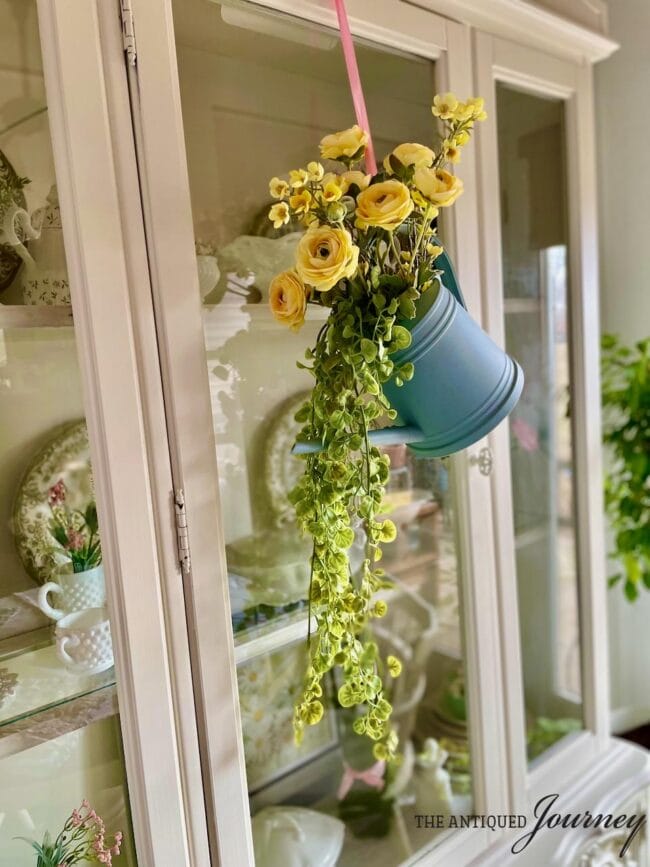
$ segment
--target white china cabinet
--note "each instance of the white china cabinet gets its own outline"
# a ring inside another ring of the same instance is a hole
[[[400,141],[429,142],[434,128],[429,106],[434,91],[484,95],[489,116],[458,165],[467,191],[440,226],[472,316],[525,368],[526,388],[511,417],[485,439],[450,459],[415,459],[405,447],[392,447],[387,506],[401,533],[384,558],[394,584],[375,640],[405,661],[392,698],[405,760],[379,783],[368,773],[374,764],[343,710],[335,710],[296,747],[291,732],[292,701],[301,683],[308,623],[309,551],[295,529],[288,493],[302,466],[290,453],[297,409],[310,381],[295,365],[324,322],[315,316],[295,335],[275,324],[267,307],[269,279],[293,260],[297,234],[274,231],[268,221],[268,179],[313,159],[320,137],[355,121],[332,6],[327,0],[32,0],[0,0],[0,180],[15,185],[4,218],[0,248],[0,482],[2,493],[0,628],[0,864],[29,865],[32,853],[15,835],[40,838],[86,796],[127,834],[121,863],[148,865],[329,865],[468,864],[592,865],[621,848],[620,836],[581,829],[542,832],[522,854],[511,855],[513,831],[430,826],[423,815],[530,814],[541,796],[559,792],[561,811],[643,811],[650,773],[644,752],[609,737],[598,371],[597,250],[591,66],[617,48],[606,36],[606,8],[598,2],[530,3],[520,0],[348,0],[376,152],[381,157]],[[48,491],[61,477],[75,496],[97,499],[115,667],[98,674],[69,672],[56,654],[59,636],[38,606],[39,584],[56,578],[48,536]],[[636,836],[626,863],[648,864],[645,836]]]

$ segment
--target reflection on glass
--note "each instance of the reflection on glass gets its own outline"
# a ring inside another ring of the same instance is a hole
[[[335,707],[336,684],[329,682],[327,721],[309,730],[301,747],[294,746],[291,718],[304,671],[310,547],[298,534],[288,494],[304,467],[290,452],[298,426],[293,418],[312,382],[295,363],[314,342],[328,310],[316,307],[298,334],[279,328],[268,311],[268,285],[273,275],[293,265],[299,225],[276,231],[268,220],[268,178],[311,161],[322,135],[350,126],[354,118],[340,45],[335,34],[286,17],[192,0],[174,0],[175,28],[201,293],[204,300],[205,342],[217,449],[246,762],[255,840],[277,833],[292,852],[287,829],[299,824],[311,849],[326,839],[343,848],[336,863],[344,867],[370,855],[380,865],[396,865],[430,842],[436,831],[416,827],[414,813],[471,812],[471,781],[464,687],[451,464],[438,460],[416,460],[405,446],[392,447],[387,511],[399,527],[398,541],[387,547],[382,564],[395,581],[387,617],[376,622],[375,638],[384,654],[394,653],[406,662],[391,697],[405,757],[400,768],[377,767],[368,742],[353,733],[350,713]],[[402,140],[428,142],[432,134],[429,107],[433,90],[432,63],[361,44],[358,53],[377,151],[381,156]],[[353,569],[361,565],[364,545],[362,533],[350,552]],[[268,808],[282,806],[271,831]]]
[[[501,191],[506,348],[520,361],[527,377],[522,398],[510,418],[515,535],[529,758],[535,758],[561,737],[581,727],[580,646],[572,446],[569,297],[563,102],[520,92],[498,84],[498,132]]]
[[[70,299],[63,236],[49,132],[35,2],[0,1],[0,776],[0,863],[20,867],[36,864],[36,853],[19,836],[41,843],[47,830],[54,840],[73,810],[87,798],[105,821],[108,836],[119,829],[125,836],[120,864],[135,864],[115,691],[115,677],[98,527],[74,331],[69,310]]]

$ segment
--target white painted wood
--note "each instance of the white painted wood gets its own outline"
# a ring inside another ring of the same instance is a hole
[[[487,444],[485,438],[456,457],[454,474],[457,509],[460,526],[463,619],[470,736],[476,811],[508,811],[510,800],[508,777],[508,748],[504,718],[504,684],[499,651],[500,635],[497,574],[495,561],[490,478],[482,475],[469,461]],[[445,245],[448,235],[459,280],[469,311],[480,322],[485,314],[481,289],[479,248],[478,197],[475,142],[466,148],[460,167],[467,193],[456,202],[442,229]],[[447,22],[447,52],[438,89],[448,89],[462,96],[474,93],[471,60],[471,32],[465,25]]]
[[[94,3],[77,4],[74,0],[38,0],[38,10],[51,133],[66,244],[66,252],[97,495],[118,678],[118,692],[131,807],[140,865],[189,864],[158,567],[139,385],[112,148],[109,131],[98,20]]]
[[[475,28],[518,43],[550,52],[557,56],[593,63],[607,58],[618,48],[618,44],[603,34],[578,24],[566,17],[562,17],[528,0],[407,0],[412,4],[464,22]],[[570,0],[561,0],[564,5]],[[575,4],[581,0],[571,0]]]
[[[598,316],[595,183],[593,149],[593,118],[591,114],[591,70],[586,66],[575,65],[480,32],[475,37],[477,89],[486,99],[487,112],[496,117],[496,80],[543,95],[565,99],[567,119],[568,190],[570,221],[569,238],[572,310],[574,448],[577,481],[580,617],[582,649],[582,694],[585,725],[593,734],[588,738],[570,738],[531,767],[528,784],[529,796],[552,782],[555,791],[575,768],[589,763],[606,740],[608,700],[607,642],[602,514],[602,479],[600,455]],[[521,782],[526,772],[519,638],[507,625],[517,619],[516,574],[512,511],[508,429],[504,424],[491,435],[495,456],[504,471],[493,474],[503,624],[503,655],[507,666],[509,737],[511,744],[511,778],[518,791],[517,804],[522,802]],[[489,331],[500,343],[504,341],[500,217],[496,124],[488,124],[478,133],[482,222],[482,260],[488,311],[486,320]]]
[[[186,610],[191,635],[197,711],[203,744],[204,781],[210,826],[215,836],[211,840],[213,864],[253,864],[244,760],[222,528],[219,514],[217,465],[211,436],[212,420],[197,275],[178,84],[171,4],[148,0],[133,2],[138,55],[137,78],[139,102],[134,111],[139,150],[143,199],[163,378],[166,388],[168,431],[171,443],[175,484],[184,489],[193,570],[186,578]]]
[[[170,669],[185,814],[188,832],[189,861],[193,865],[208,865],[209,848],[196,716],[183,583],[173,523],[172,493],[174,486],[172,475],[162,382],[150,282],[127,74],[134,74],[133,68],[118,62],[122,51],[122,29],[112,4],[99,2],[98,6],[108,105],[118,191],[124,235],[129,239],[125,253],[141,392],[144,430],[148,457],[166,626],[169,645]]]

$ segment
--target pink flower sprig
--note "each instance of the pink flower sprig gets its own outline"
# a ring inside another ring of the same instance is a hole
[[[65,554],[70,561],[74,573],[84,572],[97,566],[102,562],[102,558],[96,506],[92,500],[83,511],[72,509],[66,503],[67,493],[64,480],[60,479],[48,489],[47,498],[52,517],[49,523],[49,531],[58,544],[57,552]]]
[[[89,801],[83,800],[79,808],[74,809],[66,821],[63,828],[53,843],[47,832],[41,845],[32,841],[32,847],[37,851],[39,858],[38,863],[39,867],[69,867],[82,862],[96,863],[111,866],[114,858],[120,854],[124,834],[120,830],[114,834],[111,841],[107,838],[104,820],[90,806]]]

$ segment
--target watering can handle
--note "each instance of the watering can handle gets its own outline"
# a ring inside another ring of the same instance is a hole
[[[436,260],[436,266],[443,271],[442,280],[444,285],[456,298],[465,310],[467,310],[467,306],[457,281],[455,273],[451,262],[446,252],[444,250]]]

